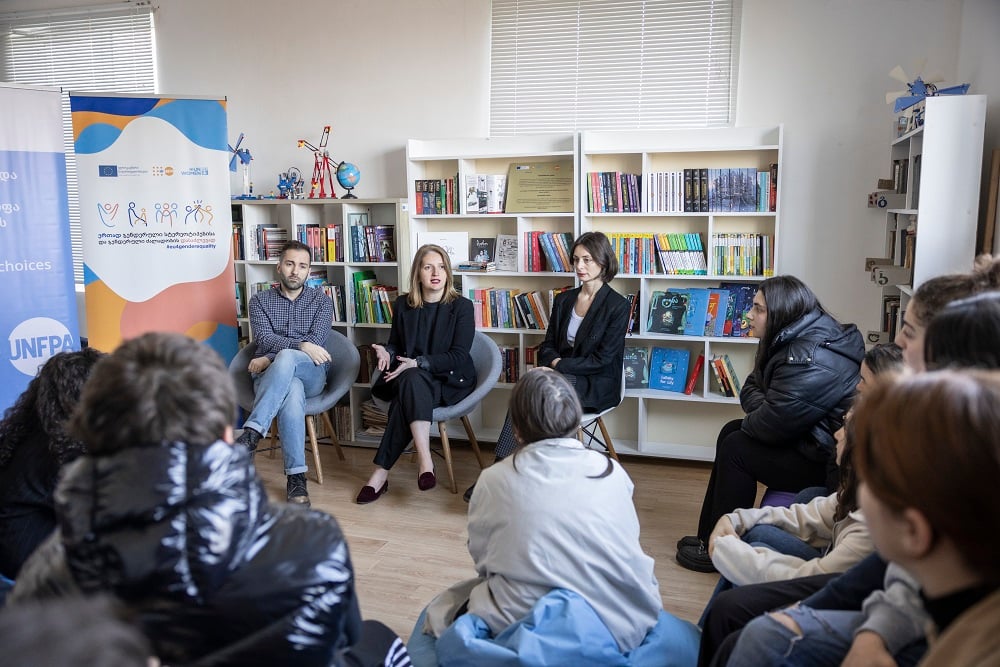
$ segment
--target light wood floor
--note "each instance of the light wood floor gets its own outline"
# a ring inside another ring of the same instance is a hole
[[[389,492],[375,503],[360,507],[353,500],[371,471],[374,449],[343,447],[347,461],[340,462],[331,446],[320,445],[325,484],[317,485],[312,471],[307,475],[312,507],[335,515],[349,541],[363,617],[381,620],[406,640],[420,611],[435,594],[456,581],[474,576],[472,561],[466,547],[466,505],[461,495],[479,472],[469,445],[459,442],[452,446],[460,494],[454,495],[447,489],[445,462],[435,456],[439,483],[435,489],[422,493],[416,487],[417,465],[405,455],[390,473]],[[682,618],[696,622],[716,582],[718,575],[700,574],[683,569],[674,561],[676,540],[694,532],[709,472],[709,465],[628,457],[622,462],[635,483],[634,498],[642,530],[641,541],[645,552],[654,558],[665,610]],[[263,453],[256,457],[256,465],[273,500],[285,501],[285,482],[279,453],[273,460]],[[486,459],[492,460],[492,454],[484,449]]]

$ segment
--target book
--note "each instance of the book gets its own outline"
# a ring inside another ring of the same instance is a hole
[[[734,294],[734,307],[732,317],[732,326],[731,331],[728,335],[735,337],[749,337],[749,326],[747,320],[748,314],[752,306],[754,297],[757,289],[756,285],[741,283],[721,283],[720,287],[728,289]]]
[[[725,372],[723,370],[721,361],[717,356],[713,356],[713,358],[710,362],[710,365],[719,388],[722,395],[729,397],[734,397],[735,395],[727,381]]]
[[[440,246],[448,253],[452,266],[455,266],[462,262],[469,260],[468,252],[469,242],[469,236],[467,232],[418,232],[417,237],[417,245],[418,247],[428,244],[434,244]]]
[[[634,293],[626,294],[629,304],[628,323],[626,329],[626,334],[631,334],[636,332],[638,327],[638,295]]]
[[[684,388],[684,393],[690,395],[692,394],[696,386],[703,367],[705,358],[704,353],[700,353],[693,365]]]
[[[726,375],[733,390],[735,395],[740,395],[742,384],[728,354],[722,354],[721,357]]]
[[[384,262],[395,262],[396,258],[395,239],[394,240],[395,227],[392,225],[375,225],[374,228],[375,251],[376,249],[375,261]]]
[[[663,347],[654,347],[651,351],[649,373],[649,388],[666,391],[683,392],[686,383],[690,354],[689,350],[681,348]]]
[[[488,263],[496,261],[496,238],[492,237],[469,237],[469,249],[468,256],[471,262]]]
[[[497,270],[517,272],[518,268],[517,257],[518,259],[518,239],[517,235],[498,234],[496,238],[496,259]]]
[[[684,318],[687,308],[687,295],[681,292],[668,291],[654,291],[651,299],[647,324],[647,331],[651,333],[674,334],[683,334]]]
[[[633,389],[646,388],[649,383],[649,352],[647,348],[643,347],[639,347],[625,346],[623,357],[624,361],[625,383],[626,389],[633,388]]]
[[[455,266],[455,271],[472,272],[492,272],[497,270],[497,266],[495,262],[483,262],[473,261],[469,261],[461,262]]]
[[[687,297],[687,304],[683,327],[684,335],[703,336],[708,320],[708,314],[710,295],[709,290],[705,288],[690,288],[683,290]]]

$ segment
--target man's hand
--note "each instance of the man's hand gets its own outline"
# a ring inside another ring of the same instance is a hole
[[[304,341],[299,344],[299,350],[308,355],[315,365],[319,365],[323,363],[331,361],[331,357],[328,351],[323,347],[307,341]]]
[[[384,346],[378,344],[374,344],[370,347],[375,351],[377,359],[377,369],[381,371],[385,371],[389,369],[391,365],[391,358]]]
[[[406,370],[417,367],[417,363],[415,359],[400,356],[396,356],[399,363],[397,367],[391,372],[385,375],[385,381],[391,381],[401,373]]]
[[[716,538],[726,535],[738,536],[733,525],[731,520],[726,516],[722,516],[718,521],[708,540],[708,552],[710,557],[713,555]]]
[[[255,374],[263,373],[268,368],[272,361],[267,356],[263,356],[252,359],[248,365],[248,370],[252,373],[257,373]]]
[[[883,640],[879,635],[871,631],[862,631],[857,634],[847,655],[842,663],[842,667],[895,667],[896,663],[892,655],[888,653],[887,649]]]

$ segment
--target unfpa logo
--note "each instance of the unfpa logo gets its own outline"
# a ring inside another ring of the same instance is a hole
[[[152,176],[172,176],[174,173],[174,168],[171,166],[154,166],[152,169]]]
[[[38,368],[50,358],[59,352],[72,350],[75,346],[73,337],[64,325],[55,319],[44,317],[38,317],[23,321],[12,331],[9,337],[10,356],[11,364],[23,374],[33,377],[37,374]]]

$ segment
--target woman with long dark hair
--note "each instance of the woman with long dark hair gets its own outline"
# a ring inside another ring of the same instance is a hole
[[[747,320],[753,335],[760,339],[753,369],[745,381],[739,398],[746,417],[725,424],[717,440],[716,458],[701,511],[697,536],[684,537],[678,544],[677,560],[684,568],[705,572],[716,571],[707,550],[708,539],[720,517],[738,508],[752,506],[759,482],[778,490],[797,492],[807,487],[825,484],[831,492],[836,489],[837,477],[829,474],[837,430],[841,428],[859,379],[860,366],[865,352],[862,336],[854,325],[842,325],[825,311],[813,292],[797,277],[784,275],[767,279],[760,284]]]
[[[31,553],[56,527],[53,493],[61,467],[84,453],[84,445],[66,432],[66,424],[78,402],[82,388],[94,365],[103,354],[89,347],[81,351],[59,353],[49,359],[0,422],[0,574],[12,579],[16,577],[23,563]]]

